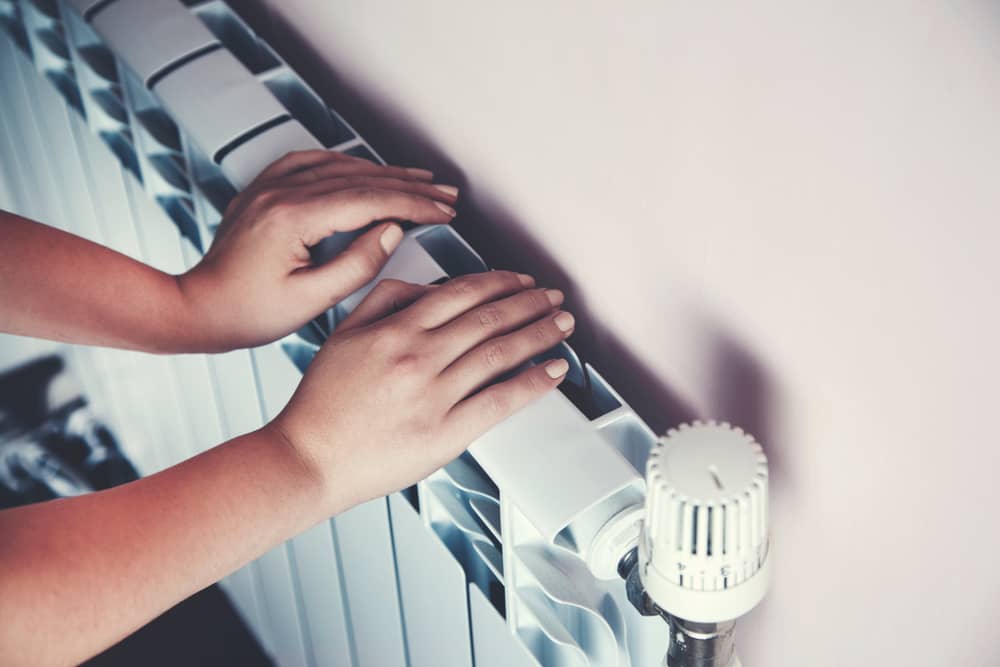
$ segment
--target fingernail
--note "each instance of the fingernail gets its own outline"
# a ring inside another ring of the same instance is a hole
[[[547,362],[545,366],[545,371],[550,378],[555,379],[562,377],[568,372],[569,366],[568,362],[564,359],[558,359]]]
[[[434,184],[433,187],[453,197],[457,197],[459,189],[455,186],[442,184]]]
[[[533,277],[529,275],[525,274],[518,274],[517,276],[522,285],[526,287],[532,287],[535,285],[535,281]]]
[[[557,306],[561,304],[564,300],[564,295],[560,290],[552,289],[545,290],[545,295],[549,301],[552,306]]]
[[[570,331],[574,327],[575,319],[570,313],[563,311],[555,316],[554,321],[557,326],[561,331],[566,332]]]
[[[418,179],[425,180],[431,180],[433,177],[433,172],[429,170],[418,168],[406,168],[406,170],[409,174]]]
[[[442,202],[436,201],[433,203],[441,210],[453,218],[456,215],[456,211],[452,207]]]
[[[403,236],[403,231],[398,225],[392,224],[382,232],[379,240],[382,247],[386,254],[392,253],[399,244]]]

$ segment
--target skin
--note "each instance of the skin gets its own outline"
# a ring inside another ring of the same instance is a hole
[[[114,643],[170,607],[299,532],[361,502],[407,487],[457,456],[479,435],[560,383],[568,368],[563,360],[525,367],[523,363],[572,334],[573,317],[558,308],[564,298],[560,291],[540,289],[524,274],[499,271],[462,277],[435,288],[383,280],[324,344],[285,409],[269,424],[147,478],[109,490],[0,512],[0,665],[58,665],[78,663]],[[182,276],[169,276],[98,245],[10,214],[0,213],[0,330],[60,340],[158,352],[213,352],[266,343],[287,334],[372,279],[399,241],[397,220],[444,224],[452,218],[456,189],[432,185],[430,172],[383,167],[328,152],[292,153],[265,170],[230,206],[213,246],[200,264]],[[318,268],[309,263],[308,248],[334,231],[357,229],[378,222],[334,261]]]

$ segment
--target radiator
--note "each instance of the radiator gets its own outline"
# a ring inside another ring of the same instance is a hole
[[[660,665],[668,639],[668,627],[658,618],[641,616],[627,600],[622,580],[596,578],[588,565],[596,532],[613,516],[644,501],[642,470],[656,436],[600,375],[564,344],[552,352],[572,365],[565,386],[508,420],[474,443],[470,451],[407,491],[363,504],[288,541],[220,582],[275,663],[292,667],[314,665],[446,667],[589,666]],[[326,147],[381,162],[375,150],[220,0],[0,0],[0,139],[2,146],[0,205],[112,247],[166,271],[180,272],[194,264],[209,244],[226,204],[261,168],[290,150]],[[103,349],[69,348],[97,408],[118,430],[132,458],[144,475],[172,465],[215,444],[258,427],[281,410],[321,342],[362,296],[363,289],[294,335],[269,346],[219,355],[166,357]],[[449,226],[411,228],[382,276],[426,282],[488,268],[473,249]],[[341,233],[324,242],[321,253],[332,257],[346,240]]]

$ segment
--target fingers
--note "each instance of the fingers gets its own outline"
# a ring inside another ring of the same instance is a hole
[[[561,311],[540,319],[511,333],[486,340],[458,359],[441,373],[440,379],[449,396],[457,401],[561,342],[572,333],[575,323],[573,316],[567,312]]]
[[[365,187],[347,189],[316,197],[297,205],[295,219],[300,225],[299,232],[302,242],[309,247],[336,232],[359,229],[373,222],[387,220],[406,220],[421,224],[445,224],[451,221],[455,215],[454,209],[443,202],[421,195],[380,188]]]
[[[458,188],[449,185],[429,183],[412,179],[397,178],[381,175],[364,175],[353,174],[342,177],[331,178],[290,189],[294,196],[301,198],[331,195],[339,191],[372,189],[385,190],[414,194],[445,203],[450,207],[458,200]]]
[[[401,310],[411,304],[436,286],[432,285],[420,285],[392,279],[386,279],[379,282],[375,287],[337,327],[338,331],[364,327]]]
[[[463,314],[434,331],[435,341],[434,350],[439,359],[443,360],[442,366],[451,362],[483,342],[513,331],[550,313],[564,301],[564,295],[558,290],[528,289],[502,299],[483,304]]]
[[[375,278],[403,237],[402,229],[397,224],[389,223],[376,226],[361,235],[332,260],[324,264],[298,272],[293,277],[318,305],[317,311],[330,307]]]
[[[553,389],[565,378],[569,366],[565,359],[555,359],[540,365],[531,367],[521,372],[511,379],[498,383],[462,401],[452,408],[446,418],[446,423],[454,437],[453,441],[469,444],[494,426],[530,403]]]
[[[393,177],[408,180],[431,181],[434,173],[426,169],[398,167],[378,164],[343,153],[327,150],[308,150],[291,152],[265,168],[254,180],[251,186],[280,181],[279,185],[293,185],[306,184],[340,176],[353,175],[369,175]]]
[[[266,186],[271,184],[274,180],[289,176],[301,170],[307,170],[321,165],[338,164],[353,164],[358,163],[373,164],[339,152],[318,149],[290,152],[269,165],[259,173],[247,187],[236,195],[227,207],[225,214],[226,218],[238,215],[247,205],[253,201],[255,195]]]
[[[277,160],[261,171],[247,189],[259,183],[291,174],[297,171],[332,162],[349,162],[358,161],[358,159],[343,153],[327,150],[317,149],[290,152]]]
[[[345,161],[339,160],[333,160],[320,163],[297,171],[280,179],[280,184],[284,186],[307,184],[316,182],[353,176],[370,176],[395,178],[409,181],[430,182],[433,177],[433,172],[424,169],[384,166],[362,160]]]
[[[462,276],[449,281],[407,310],[407,317],[416,325],[426,329],[434,329],[442,326],[459,316],[476,307],[519,292],[534,286],[534,279],[529,276],[506,271],[491,271]]]
[[[366,160],[327,150],[309,150],[289,153],[263,170],[251,184],[231,201],[218,234],[223,234],[230,220],[248,211],[260,212],[280,208],[284,219],[299,222],[298,233],[306,245],[313,245],[336,231],[355,230],[381,220],[409,220],[419,223],[441,224],[449,222],[455,215],[454,205],[459,191],[453,186],[432,184],[433,173],[427,170],[378,165]]]

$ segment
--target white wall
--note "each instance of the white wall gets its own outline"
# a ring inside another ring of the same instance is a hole
[[[747,665],[1000,665],[993,625],[1000,612],[996,481],[1000,447],[994,425],[1000,320],[996,313],[1000,129],[1000,12],[988,2],[757,2],[504,3],[271,0],[283,28],[258,15],[252,22],[279,33],[297,67],[315,52],[327,63],[314,74],[382,153],[435,166],[464,185],[463,231],[499,263],[532,270],[573,292],[572,303],[586,316],[580,343],[650,420],[652,398],[677,396],[700,415],[736,417],[760,433],[774,462],[774,585],[770,597],[741,627],[740,650]]]

